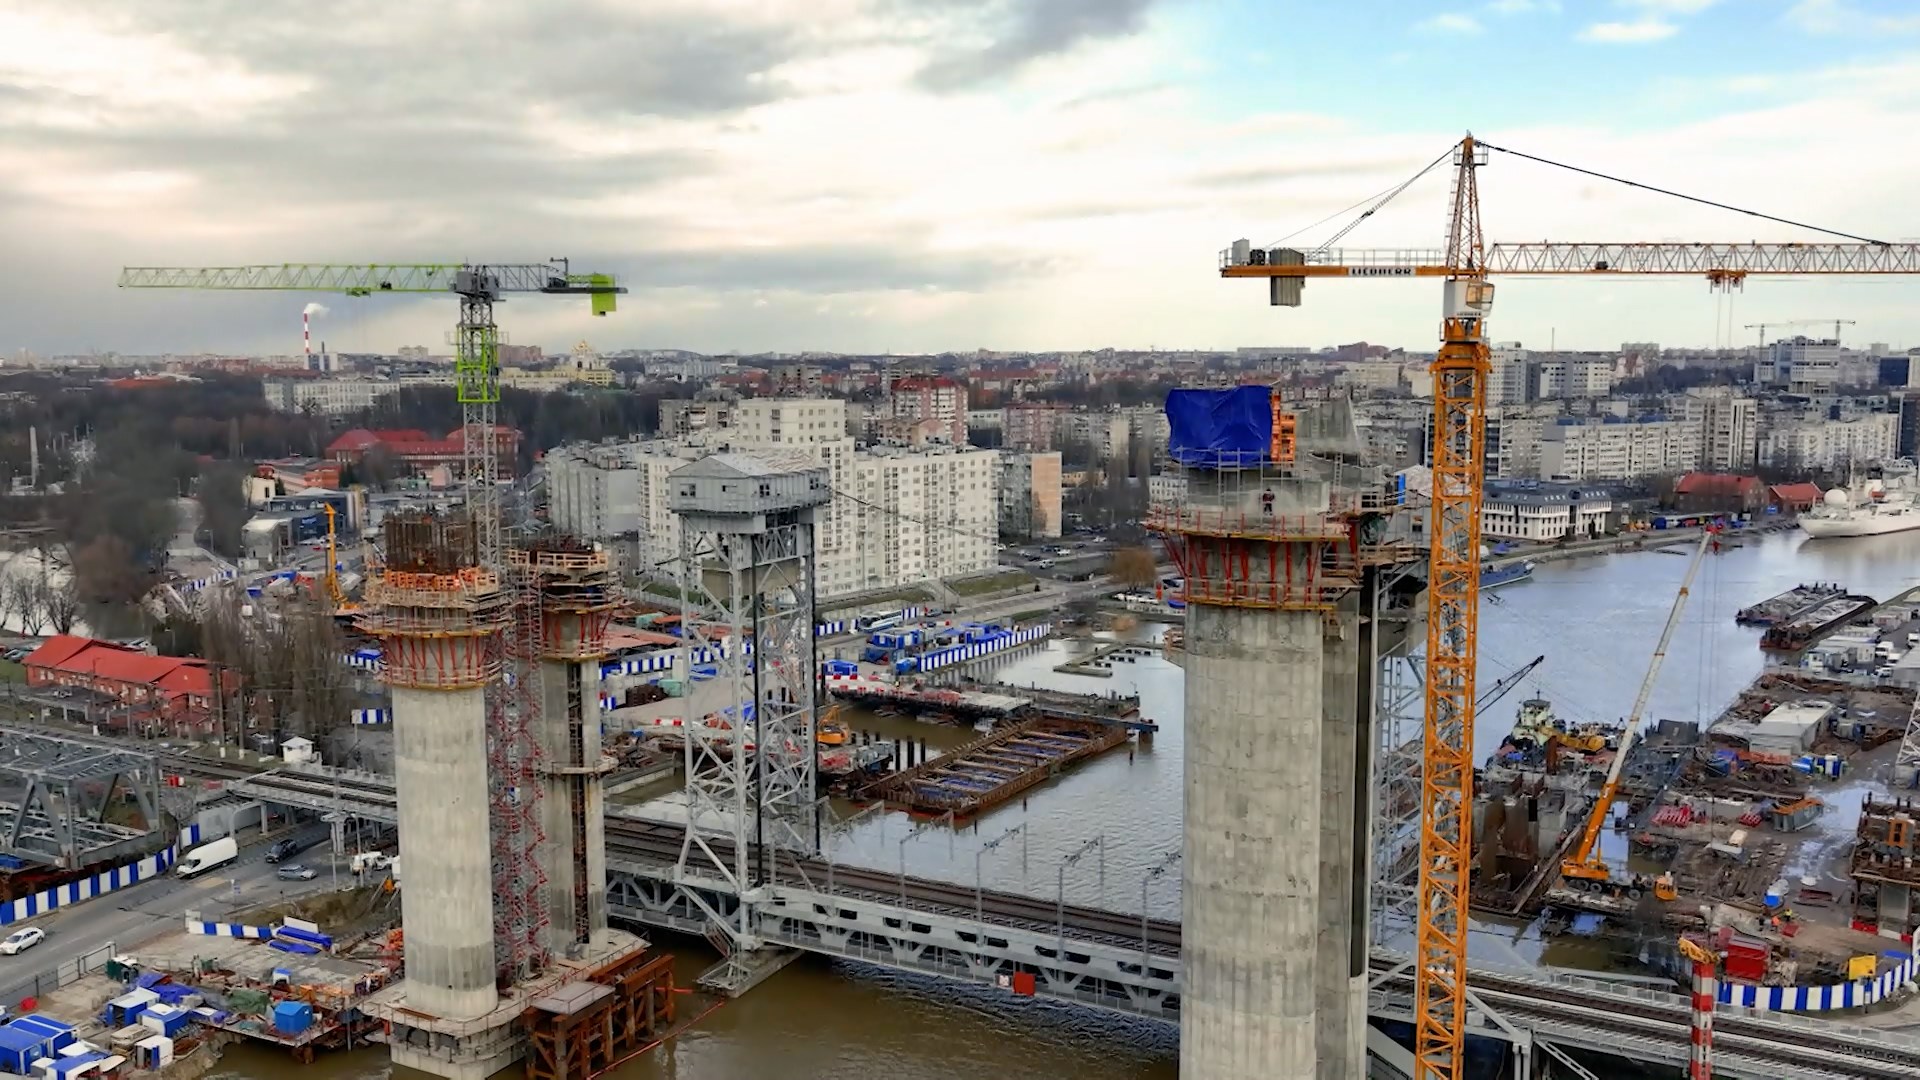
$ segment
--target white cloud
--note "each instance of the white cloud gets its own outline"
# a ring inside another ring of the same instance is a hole
[[[1583,29],[1578,36],[1580,40],[1593,43],[1614,44],[1641,44],[1661,41],[1674,35],[1677,31],[1676,25],[1654,18],[1649,18],[1630,22],[1605,22],[1592,24]]]
[[[1416,28],[1427,31],[1460,34],[1479,34],[1482,28],[1478,20],[1469,15],[1458,12],[1448,12],[1435,15],[1418,23]]]
[[[1896,34],[1920,31],[1920,15],[1891,16],[1885,15],[1870,15],[1840,0],[1799,0],[1782,17],[1784,22],[1805,32],[1819,34]]]
[[[1561,9],[1560,0],[1491,0],[1486,9],[1496,14],[1505,15],[1523,14],[1535,12],[1558,13]]]
[[[1697,14],[1715,5],[1719,0],[1620,0],[1624,5],[1659,14],[1684,15]]]

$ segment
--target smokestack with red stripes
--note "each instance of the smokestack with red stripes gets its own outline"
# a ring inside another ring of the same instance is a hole
[[[328,310],[324,305],[317,303],[308,303],[303,310],[302,316],[303,332],[303,353],[306,370],[317,370],[311,348],[310,323],[311,317],[315,315],[324,315]]]

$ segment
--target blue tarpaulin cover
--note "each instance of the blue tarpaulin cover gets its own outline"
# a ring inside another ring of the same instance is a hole
[[[1270,389],[1263,386],[1246,386],[1225,390],[1176,389],[1169,392],[1165,407],[1170,429],[1169,456],[1179,464],[1196,467],[1247,467],[1259,464],[1270,456],[1272,439],[1272,406]]]

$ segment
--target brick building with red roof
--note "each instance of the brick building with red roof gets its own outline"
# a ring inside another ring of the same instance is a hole
[[[28,685],[36,688],[67,687],[82,689],[114,699],[129,722],[157,721],[203,725],[211,716],[213,707],[212,676],[205,659],[154,656],[113,642],[69,635],[54,635],[22,661]],[[228,676],[230,688],[235,677]]]

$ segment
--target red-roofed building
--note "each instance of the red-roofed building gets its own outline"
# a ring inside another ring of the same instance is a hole
[[[1675,510],[1694,513],[1729,513],[1752,512],[1766,504],[1766,488],[1757,477],[1691,471],[1680,478],[1674,489]]]
[[[1821,501],[1824,492],[1815,483],[1803,482],[1772,485],[1768,490],[1768,505],[1778,508],[1781,513],[1799,513],[1810,509]]]
[[[325,455],[339,465],[355,465],[376,448],[383,451],[412,474],[424,473],[440,466],[446,466],[458,476],[463,470],[465,431],[463,427],[454,429],[441,439],[417,429],[371,430],[358,427],[344,432],[328,445]],[[513,476],[520,436],[516,430],[498,426],[499,467],[503,476]]]
[[[116,713],[132,723],[158,720],[171,726],[183,723],[202,726],[212,714],[212,675],[203,659],[155,656],[111,642],[68,635],[55,635],[23,660],[29,687],[69,687],[83,689],[115,699],[125,708]]]

